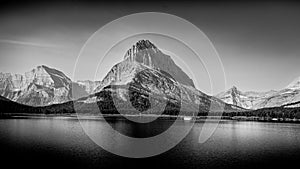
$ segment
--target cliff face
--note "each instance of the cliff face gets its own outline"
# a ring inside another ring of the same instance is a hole
[[[162,102],[173,102],[181,105],[184,111],[189,112],[208,111],[212,103],[216,111],[221,109],[224,104],[221,100],[215,98],[207,95],[195,89],[193,81],[177,66],[170,56],[164,54],[153,44],[147,40],[140,40],[127,51],[123,61],[113,66],[104,78],[101,84],[96,88],[94,93],[100,97],[97,98],[85,100],[90,103],[90,100],[102,100],[101,105],[113,105],[111,99],[106,99],[113,95],[118,100],[117,104],[123,104],[118,107],[128,107],[128,100],[130,100],[132,105],[136,105],[141,110],[146,109],[145,105],[151,105],[147,100],[152,99],[155,106]]]
[[[24,77],[21,75],[17,74],[13,75],[9,73],[0,73],[0,94],[5,97],[8,98],[15,100],[16,96],[17,98],[18,92],[22,89],[20,88],[24,88],[25,84]]]
[[[166,55],[159,50],[155,45],[148,40],[140,40],[127,51],[122,62],[119,63],[112,67],[112,68],[105,77],[100,85],[96,88],[94,92],[98,92],[105,86],[111,83],[115,83],[121,80],[124,81],[132,79],[134,77],[134,73],[139,69],[135,69],[136,66],[140,64],[146,67],[164,72],[166,72],[173,78],[180,83],[184,85],[194,87],[193,81],[189,78],[187,74],[183,72],[181,68],[177,66],[170,56]]]
[[[136,43],[136,44],[132,46],[132,48],[128,50],[124,57],[125,62],[126,61],[133,62],[137,62],[152,68],[154,69],[158,69],[168,73],[175,79],[182,84],[194,87],[194,83],[193,83],[192,79],[189,78],[187,74],[183,72],[181,68],[177,66],[170,56],[167,55],[162,52],[152,43],[148,40],[141,40]]]
[[[166,92],[170,95],[179,95],[178,91],[172,91],[173,89],[178,88],[188,90],[188,87],[194,88],[194,84],[192,80],[174,63],[170,56],[164,54],[153,44],[147,40],[140,40],[127,51],[124,57],[123,61],[113,66],[102,81],[102,82],[95,90],[95,92],[99,92],[105,87],[109,85],[124,85],[137,84],[142,87],[157,94],[165,94]],[[195,102],[195,100],[191,100],[189,96],[189,101]]]

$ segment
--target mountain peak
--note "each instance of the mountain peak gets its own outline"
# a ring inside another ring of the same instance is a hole
[[[46,69],[54,69],[49,67],[50,66],[43,65],[39,65],[35,67],[31,70],[35,70]]]
[[[156,46],[148,40],[140,40],[135,44],[137,45],[135,45],[138,50],[150,49],[151,48],[156,49]]]
[[[175,79],[182,84],[194,87],[194,84],[191,78],[189,78],[187,74],[178,66],[176,64],[169,55],[167,55],[160,51],[153,43],[148,40],[140,40],[128,50],[127,51],[124,57],[124,61],[131,63],[135,62],[151,68],[154,69],[158,70],[163,71],[169,74]]]
[[[159,51],[157,47],[151,42],[148,40],[140,40],[135,43],[137,44],[131,45],[133,46],[129,49],[127,51],[124,57],[124,60],[129,59],[131,61],[136,61],[136,57],[138,59],[140,59],[140,57],[141,53],[145,53],[145,52],[149,53],[150,51],[150,50],[156,53]]]
[[[45,69],[54,69],[49,67],[49,66],[44,65],[41,65],[37,67],[41,67]]]
[[[236,86],[232,86],[231,89],[233,91],[237,91],[237,87]]]
[[[68,77],[62,72],[53,68],[51,68],[45,65],[40,65],[28,72],[25,72],[25,77],[29,83],[30,82],[40,85],[50,87],[48,86],[52,86],[56,88],[64,87],[69,85],[70,82],[71,84],[71,79]]]

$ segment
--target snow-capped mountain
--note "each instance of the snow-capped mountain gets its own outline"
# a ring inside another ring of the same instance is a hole
[[[77,84],[72,82],[64,73],[55,69],[42,65],[43,66],[38,66],[30,71],[22,75],[20,74],[0,73],[0,95],[1,95],[13,101],[24,104],[34,106],[42,106],[52,104],[65,102],[77,97],[72,97],[72,89],[76,90],[76,91],[82,95],[87,94],[84,89]]]
[[[227,103],[239,106],[244,108],[251,109],[257,109],[271,107],[277,107],[296,102],[300,101],[300,78],[297,78],[286,87],[278,91],[273,90],[266,92],[243,92],[239,91],[236,87],[234,87],[228,90],[217,95],[215,96],[218,98],[222,100]]]

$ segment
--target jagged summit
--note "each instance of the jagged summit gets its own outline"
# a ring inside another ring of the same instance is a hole
[[[129,49],[127,51],[124,57],[124,60],[128,59],[132,61],[136,60],[135,57],[140,53],[145,50],[154,50],[152,51],[157,52],[159,51],[157,47],[152,43],[148,40],[140,40]]]
[[[156,49],[156,46],[148,40],[141,40],[137,42],[136,45],[135,45],[138,50],[148,49],[151,48]]]
[[[216,97],[224,101],[224,102],[238,106],[249,109],[252,108],[255,95],[254,97],[253,97],[246,94],[238,90],[239,89],[235,86],[232,87],[226,91],[219,93]]]
[[[169,55],[164,54],[161,50],[148,40],[140,40],[130,48],[126,53],[124,57],[124,61],[133,64],[133,62],[139,63],[150,68],[163,71],[169,74],[175,79],[182,84],[189,86],[195,87],[193,82],[191,78],[189,78],[187,74],[178,66],[176,64]]]
[[[232,87],[225,91],[220,93],[220,94],[218,95],[223,94],[229,95],[235,97],[234,95],[236,95],[240,93],[240,92],[236,86],[232,86]]]

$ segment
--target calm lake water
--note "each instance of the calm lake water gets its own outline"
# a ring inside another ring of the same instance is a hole
[[[200,122],[195,124],[193,128],[184,140],[172,149],[160,155],[148,158],[140,159],[134,159],[121,157],[110,153],[95,144],[84,132],[78,120],[74,119],[61,119],[49,118],[39,119],[30,118],[26,119],[4,119],[0,120],[0,140],[1,156],[0,160],[2,165],[9,165],[10,167],[51,168],[123,168],[127,167],[134,168],[141,168],[145,167],[158,168],[252,168],[283,167],[292,166],[300,162],[300,124],[248,122],[226,121],[220,121],[217,129],[209,140],[202,144],[198,143],[199,132],[204,124]],[[146,133],[156,131],[151,129],[142,130],[136,129],[132,124],[117,120],[110,123],[122,129],[126,129],[127,134],[137,136],[142,136]],[[104,121],[98,120],[87,120],[83,122],[93,125],[103,125]],[[156,124],[157,128],[163,128],[172,122],[163,120]],[[186,127],[184,124],[179,127]]]

